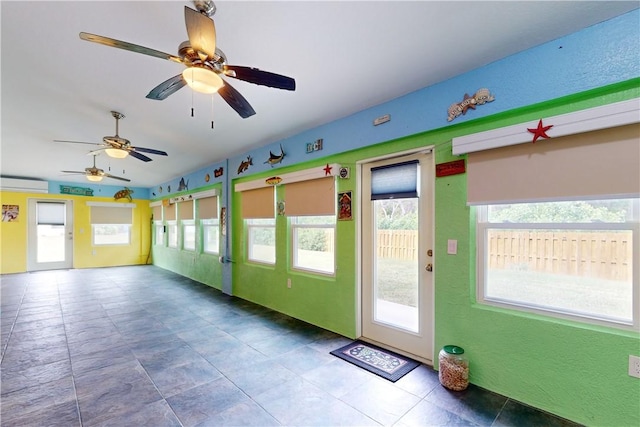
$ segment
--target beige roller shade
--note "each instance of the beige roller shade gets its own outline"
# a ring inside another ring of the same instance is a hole
[[[198,219],[213,219],[217,218],[218,205],[217,196],[212,196],[214,197],[210,197],[198,199]]]
[[[133,208],[127,207],[115,207],[93,206],[91,208],[91,224],[132,224]]]
[[[152,207],[152,211],[153,219],[154,221],[158,221],[162,220],[162,207],[163,206],[160,205]]]
[[[286,205],[285,210],[287,216],[334,215],[336,202],[335,185],[335,181],[334,177],[327,177],[325,178],[310,180],[286,184],[285,189],[285,195]]]
[[[633,124],[619,127],[549,139],[540,139],[535,143],[528,143],[472,153],[468,155],[467,169],[468,189],[468,203],[472,205],[581,198],[608,198],[640,195],[640,125]]]
[[[246,219],[267,218],[274,218],[275,209],[274,208],[274,187],[270,186],[267,187],[245,191],[241,192],[242,212],[242,217]]]
[[[164,211],[163,209],[164,215],[164,220],[167,221],[172,221],[176,220],[176,204],[171,204],[164,206]]]
[[[187,200],[189,201],[178,202],[178,218],[181,220],[190,220],[194,219],[194,205],[193,200]]]

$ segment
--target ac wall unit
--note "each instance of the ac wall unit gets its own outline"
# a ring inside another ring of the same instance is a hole
[[[35,193],[48,193],[48,182],[43,180],[30,179],[8,178],[4,177],[0,177],[0,191],[14,192]]]

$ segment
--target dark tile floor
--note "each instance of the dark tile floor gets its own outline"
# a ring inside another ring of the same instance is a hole
[[[1,425],[6,426],[286,426],[390,425],[399,426],[457,425],[512,426],[569,426],[574,424],[474,386],[463,392],[449,392],[438,383],[437,373],[423,364],[394,384],[328,354],[351,340],[231,296],[154,266],[130,267],[29,273],[1,276]]]

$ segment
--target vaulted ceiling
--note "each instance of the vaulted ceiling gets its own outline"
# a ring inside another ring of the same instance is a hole
[[[192,2],[164,1],[71,1],[61,2],[1,1],[1,175],[71,182],[86,182],[84,176],[63,174],[60,170],[83,170],[92,164],[91,145],[58,143],[53,140],[68,140],[100,143],[103,137],[116,135],[112,110],[126,115],[119,123],[119,136],[130,140],[132,145],[167,151],[168,157],[150,155],[154,160],[146,163],[130,157],[118,161],[101,154],[96,159],[97,167],[132,180],[130,186],[149,187],[260,146],[285,138],[466,72],[499,59],[603,21],[638,7],[638,2],[558,1],[522,2],[400,1],[218,1],[214,19],[218,46],[225,53],[229,64],[249,66],[293,77],[297,87],[295,91],[280,90],[227,78],[258,113],[244,120],[218,95],[203,95],[185,87],[161,102],[145,98],[150,89],[185,69],[181,64],[81,40],[79,32],[93,33],[177,55],[179,44],[187,39],[183,7],[195,8]]]

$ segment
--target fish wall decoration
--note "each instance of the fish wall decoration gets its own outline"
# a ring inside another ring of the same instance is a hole
[[[182,177],[179,183],[177,191],[183,191],[188,190],[188,179],[185,183],[184,177]]]
[[[281,153],[278,155],[273,154],[270,150],[270,155],[268,160],[263,163],[267,163],[273,166],[276,164],[281,163],[285,155],[281,143],[280,145]]]
[[[240,174],[246,171],[249,167],[249,166],[253,165],[251,156],[249,156],[248,155],[247,160],[243,160],[240,164],[237,170],[237,173]]]

